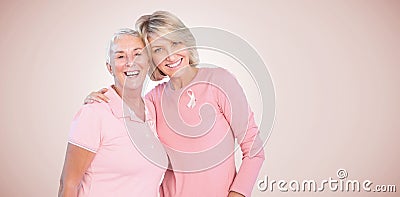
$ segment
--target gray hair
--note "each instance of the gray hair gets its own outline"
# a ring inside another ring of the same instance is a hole
[[[179,18],[172,14],[166,11],[157,11],[150,15],[144,15],[139,18],[136,22],[136,27],[145,44],[149,54],[151,54],[148,38],[149,34],[157,34],[158,36],[162,36],[174,42],[182,42],[186,46],[189,53],[189,64],[192,66],[196,66],[199,62],[199,56],[196,47],[196,41],[193,35],[190,31]],[[152,61],[150,64],[150,69],[148,74],[151,79],[155,81],[162,80],[165,76],[165,74],[161,72]]]
[[[118,30],[114,33],[108,45],[106,55],[106,63],[109,64],[110,64],[111,60],[112,47],[113,47],[115,40],[120,38],[120,37],[124,35],[128,35],[136,37],[141,38],[139,32],[136,31],[129,28],[123,28]]]

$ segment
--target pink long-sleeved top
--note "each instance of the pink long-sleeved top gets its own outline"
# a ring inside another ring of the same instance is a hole
[[[251,192],[264,159],[264,154],[258,128],[255,123],[253,114],[250,109],[245,95],[240,85],[234,76],[223,68],[199,68],[198,72],[190,84],[180,90],[172,90],[170,82],[161,83],[147,94],[146,98],[153,102],[155,107],[157,132],[160,140],[164,145],[170,159],[170,169],[166,172],[161,189],[165,197],[184,197],[191,196],[226,197],[231,190],[251,197]],[[242,163],[237,173],[234,160],[235,138],[243,151]]]

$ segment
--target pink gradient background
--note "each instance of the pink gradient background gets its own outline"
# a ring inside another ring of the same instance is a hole
[[[349,171],[349,179],[360,180],[368,179],[377,184],[395,184],[400,191],[400,101],[400,1],[392,0],[308,1],[263,1],[235,4],[230,1],[190,1],[116,1],[107,3],[96,1],[61,1],[57,2],[43,1],[1,1],[0,8],[1,101],[0,196],[24,197],[29,196],[56,196],[65,153],[67,135],[71,119],[88,93],[113,82],[104,67],[106,43],[114,31],[121,27],[132,27],[135,20],[140,16],[160,9],[173,12],[189,26],[213,26],[233,32],[250,42],[263,58],[271,73],[276,89],[276,122],[265,151],[267,158],[259,175],[260,179],[267,175],[271,179],[280,180],[327,179],[331,177],[336,178],[336,171],[341,167]],[[400,193],[332,192],[313,193],[305,192],[259,192],[255,186],[253,196],[396,196]],[[253,101],[252,107],[257,109],[257,101]],[[234,73],[240,78],[241,73]]]

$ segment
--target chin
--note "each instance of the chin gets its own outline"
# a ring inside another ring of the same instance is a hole
[[[170,77],[177,78],[175,77],[180,77],[184,76],[186,71],[187,71],[189,67],[187,66],[181,68],[180,69],[175,71]]]

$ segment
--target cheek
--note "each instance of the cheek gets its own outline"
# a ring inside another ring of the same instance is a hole
[[[149,62],[141,62],[139,65],[139,66],[142,70],[147,71],[148,70],[150,66]]]
[[[149,59],[146,57],[142,57],[138,58],[134,61],[139,64],[143,67],[144,65],[145,67],[147,63],[148,66],[149,62]]]
[[[153,63],[158,67],[159,66],[160,66],[163,60],[162,58],[157,55],[153,55],[152,58]]]
[[[189,59],[190,52],[188,50],[184,50],[177,53],[177,54],[187,59]]]
[[[124,67],[123,65],[115,65],[114,68],[114,73],[121,73],[123,71]]]

